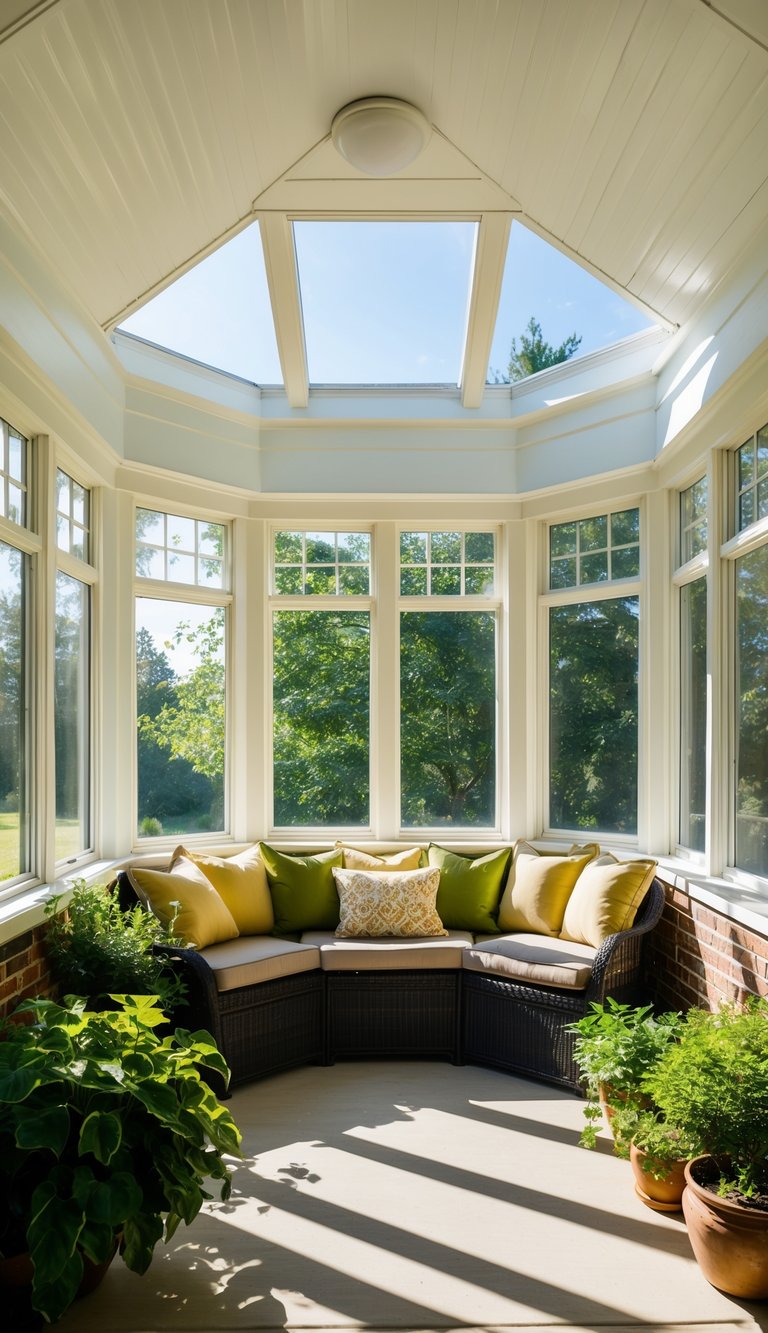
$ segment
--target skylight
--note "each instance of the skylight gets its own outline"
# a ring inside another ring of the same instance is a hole
[[[310,384],[458,384],[461,374],[476,229],[471,222],[383,221],[296,221],[294,230]]]
[[[254,223],[206,258],[125,320],[119,327],[124,331],[215,368],[260,384],[283,384],[266,277],[263,253],[258,224]]]
[[[581,341],[574,355],[578,356],[613,344],[633,334],[651,328],[654,323],[636,307],[523,225],[514,222],[511,229],[496,325],[489,364],[488,382],[493,383],[508,379],[512,339],[516,340],[517,350],[532,318],[540,325],[544,341],[557,349],[575,333]]]

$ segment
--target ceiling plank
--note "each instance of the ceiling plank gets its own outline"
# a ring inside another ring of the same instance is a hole
[[[478,232],[464,359],[461,380],[462,403],[465,408],[481,407],[483,397],[503,278],[512,214],[493,213],[482,217]]]
[[[282,214],[264,214],[258,216],[278,350],[287,398],[292,407],[303,408],[308,405],[309,385],[297,267],[291,222]]]

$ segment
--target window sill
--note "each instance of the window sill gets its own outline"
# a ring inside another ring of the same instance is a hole
[[[729,919],[762,936],[768,937],[768,891],[746,886],[723,878],[705,876],[695,865],[680,858],[662,856],[658,861],[659,875],[662,880],[688,895],[692,900],[712,909]]]

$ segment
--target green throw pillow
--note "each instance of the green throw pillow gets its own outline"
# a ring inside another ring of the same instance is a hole
[[[437,898],[437,911],[445,926],[450,929],[458,929],[481,933],[493,933],[498,931],[496,916],[505,874],[511,853],[511,848],[504,848],[473,860],[431,843],[428,848],[429,865],[439,867],[441,872]]]
[[[259,848],[266,871],[275,917],[274,933],[280,935],[314,929],[334,929],[339,923],[339,900],[333,876],[333,867],[342,867],[342,850],[338,849],[310,856],[294,856],[281,853],[261,842]]]

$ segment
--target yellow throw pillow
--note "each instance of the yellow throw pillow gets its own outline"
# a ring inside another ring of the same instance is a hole
[[[522,931],[554,936],[560,932],[568,900],[579,876],[591,859],[590,855],[568,857],[558,856],[541,856],[535,853],[521,852],[517,851],[499,907],[498,924],[500,932]]]
[[[437,912],[435,904],[440,880],[440,871],[437,867],[418,870],[391,872],[334,869],[333,873],[340,902],[340,921],[335,933],[339,938],[394,937],[444,937],[448,934]]]
[[[423,849],[419,847],[411,848],[383,856],[376,855],[337,842],[335,847],[343,851],[343,865],[344,869],[385,873],[396,870],[411,870],[420,868]]]
[[[560,938],[596,947],[611,934],[628,929],[633,925],[636,913],[655,874],[656,862],[652,860],[621,862],[608,853],[587,865],[582,873],[566,906]]]
[[[209,945],[238,937],[239,932],[232,915],[205,875],[187,858],[181,857],[170,872],[134,867],[128,870],[128,877],[139,899],[166,925],[173,921],[174,935],[191,947],[202,949]]]
[[[257,843],[234,856],[222,858],[178,847],[171,858],[171,870],[183,856],[193,862],[203,873],[219,894],[232,915],[241,935],[270,934],[274,927],[274,913],[265,869]]]

